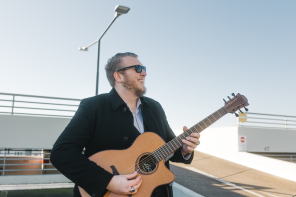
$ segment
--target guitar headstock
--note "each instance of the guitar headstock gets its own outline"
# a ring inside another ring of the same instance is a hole
[[[249,110],[245,107],[249,105],[248,101],[246,97],[238,93],[236,96],[233,92],[232,94],[233,98],[230,98],[228,95],[229,100],[227,101],[226,101],[223,99],[225,103],[225,107],[224,105],[225,110],[229,113],[233,113],[238,117],[238,113],[237,115],[235,112],[239,110],[242,114],[243,112],[239,109],[243,108],[247,111]]]

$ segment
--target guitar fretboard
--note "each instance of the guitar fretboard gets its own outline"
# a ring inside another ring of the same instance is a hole
[[[223,107],[218,110],[201,121],[193,126],[189,129],[175,138],[158,149],[151,154],[153,156],[157,163],[170,155],[183,145],[182,139],[184,139],[189,136],[193,133],[199,133],[201,132],[218,120],[222,117],[227,114],[227,111]]]

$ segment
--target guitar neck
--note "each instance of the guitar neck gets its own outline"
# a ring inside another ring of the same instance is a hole
[[[218,120],[222,117],[227,114],[227,112],[224,107],[223,107],[218,110],[207,117],[198,123],[193,126],[189,129],[175,138],[158,149],[152,153],[152,155],[155,159],[157,163],[170,155],[178,149],[183,145],[182,139],[184,139],[189,136],[193,133],[199,133],[201,132]]]

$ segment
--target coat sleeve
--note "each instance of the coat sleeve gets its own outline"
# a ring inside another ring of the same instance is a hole
[[[51,153],[50,159],[52,164],[63,174],[72,181],[82,188],[91,196],[103,196],[106,191],[106,188],[110,181],[113,177],[113,175],[102,168],[95,163],[91,161],[86,157],[82,153],[83,148],[87,146],[92,136],[94,128],[94,124],[95,119],[92,113],[92,109],[91,102],[85,99],[86,100],[82,100],[77,111],[70,122],[65,129],[61,134],[55,143]]]
[[[170,127],[167,120],[165,113],[161,105],[158,102],[159,106],[159,112],[161,113],[163,122],[165,127],[167,138],[167,142],[168,142],[176,137],[174,133]],[[184,159],[183,155],[182,154],[182,147],[178,148],[180,149],[177,149],[173,156],[169,159],[170,161],[177,162],[181,162],[186,164],[190,164],[192,162],[194,154],[194,150],[192,153],[189,159],[188,160]]]

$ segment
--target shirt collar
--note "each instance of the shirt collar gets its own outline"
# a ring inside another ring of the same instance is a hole
[[[119,107],[124,104],[126,105],[126,104],[121,97],[120,97],[115,89],[116,88],[112,88],[112,89],[109,93],[108,95],[113,109],[114,111]],[[137,109],[143,102],[143,104],[146,103],[148,104],[145,98],[143,97],[141,97],[137,99]]]
[[[138,97],[137,100],[137,110],[141,104],[141,101]]]

